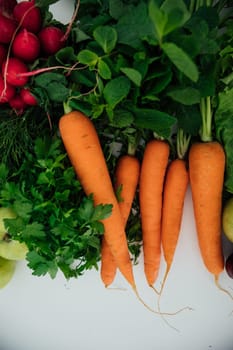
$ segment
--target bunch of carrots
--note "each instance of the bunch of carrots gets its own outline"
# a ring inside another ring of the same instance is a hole
[[[59,123],[60,134],[70,160],[82,185],[86,195],[93,194],[95,204],[111,203],[113,207],[111,216],[103,221],[105,230],[102,242],[101,267],[101,277],[105,286],[109,286],[113,281],[118,268],[134,291],[138,294],[128,247],[125,229],[135,196],[138,188],[143,248],[144,266],[145,276],[149,286],[153,288],[158,275],[162,249],[166,263],[166,270],[159,293],[160,296],[173,261],[174,255],[178,240],[182,218],[184,201],[187,187],[190,182],[198,238],[200,249],[205,266],[214,277],[216,285],[222,290],[230,294],[219,285],[218,278],[224,267],[224,260],[221,243],[221,209],[225,164],[225,155],[222,146],[212,139],[211,130],[212,113],[210,107],[210,97],[201,100],[202,128],[200,132],[201,138],[199,142],[190,143],[190,136],[185,134],[182,129],[177,131],[177,138],[176,157],[170,161],[170,146],[168,141],[155,138],[147,142],[141,164],[135,155],[135,150],[121,156],[116,166],[114,184],[111,179],[98,136],[97,132],[90,118],[78,111],[71,111],[62,116]],[[121,201],[117,201],[116,190],[121,187]]]

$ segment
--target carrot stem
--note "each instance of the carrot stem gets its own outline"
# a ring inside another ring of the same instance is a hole
[[[185,133],[183,129],[179,128],[177,132],[177,155],[179,159],[184,159],[185,156],[188,149],[191,138],[191,135]]]
[[[200,134],[201,140],[205,142],[212,141],[212,117],[211,104],[211,100],[210,96],[208,96],[204,98],[201,98],[200,107],[201,116],[202,120],[202,126],[200,132]]]

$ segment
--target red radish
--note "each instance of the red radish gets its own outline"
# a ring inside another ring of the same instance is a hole
[[[0,13],[8,17],[12,17],[13,15],[13,10],[17,3],[17,1],[15,0],[0,0]]]
[[[6,58],[7,54],[7,48],[2,44],[0,44],[0,66],[1,66],[3,62]]]
[[[25,103],[26,104],[32,106],[34,106],[38,104],[37,101],[36,97],[32,94],[28,88],[22,88],[20,91],[20,95]]]
[[[6,75],[6,81],[10,84],[14,86],[19,86],[17,87],[23,86],[27,83],[29,78],[25,76],[20,76],[20,73],[23,73],[28,72],[28,68],[24,62],[23,62],[19,59],[15,57],[11,57],[7,60],[9,61],[4,60],[2,67],[2,73],[5,78]]]
[[[26,62],[32,62],[37,58],[38,58],[40,51],[40,42],[36,35],[34,33],[30,32],[26,29],[24,29],[17,34],[16,35],[12,45],[12,53],[17,57],[21,59]]]
[[[0,43],[6,44],[10,43],[11,40],[14,33],[15,33],[17,26],[16,22],[12,19],[7,17],[0,13]]]
[[[2,76],[0,76],[0,103],[5,103],[12,99],[15,94],[15,87],[14,87],[10,85],[5,82]]]
[[[21,23],[22,27],[25,28],[31,32],[36,33],[38,33],[41,27],[42,23],[42,18],[41,13],[39,7],[35,6],[35,1],[22,1],[17,4],[14,8],[13,13],[14,17],[17,21]]]
[[[65,41],[61,39],[64,37],[64,33],[60,28],[53,26],[47,26],[49,27],[45,27],[39,32],[38,36],[41,44],[42,50],[46,55],[52,55],[54,54],[61,49],[65,45]]]
[[[16,95],[12,97],[9,101],[9,104],[11,108],[15,110],[18,115],[23,113],[24,109],[25,109],[26,105],[22,98],[19,94],[16,94]]]

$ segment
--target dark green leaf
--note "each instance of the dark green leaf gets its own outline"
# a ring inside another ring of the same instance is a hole
[[[49,73],[44,73],[35,77],[35,84],[38,86],[45,88],[47,88],[48,84],[54,82],[58,83],[62,85],[66,85],[67,83],[67,81],[64,75],[62,74],[51,72],[47,72]]]
[[[4,221],[4,225],[6,228],[8,232],[9,232],[13,239],[17,238],[21,233],[24,227],[24,222],[21,218],[17,217],[16,218],[8,219],[5,218]]]
[[[126,98],[130,90],[130,83],[129,79],[123,76],[120,76],[108,82],[105,86],[103,92],[104,97],[110,108],[114,109],[117,104],[121,102],[124,98]]]
[[[188,88],[179,89],[170,91],[166,94],[169,96],[174,100],[185,105],[189,105],[196,104],[200,102],[200,93],[197,89],[190,87],[186,87]]]
[[[132,123],[134,119],[133,114],[129,111],[121,109],[118,109],[114,111],[114,114],[111,123],[114,127],[124,128],[130,126]]]
[[[27,224],[22,231],[22,233],[21,233],[23,237],[27,242],[28,239],[35,238],[43,238],[45,237],[44,226],[40,223],[34,222],[30,224]]]
[[[165,42],[167,43],[162,44],[162,48],[165,53],[176,67],[185,75],[190,79],[195,82],[198,80],[199,74],[198,69],[196,65],[187,53],[186,53],[179,47],[173,43]]]
[[[148,15],[148,11],[147,4],[143,3],[139,3],[137,6],[129,5],[127,9],[124,9],[124,13],[119,19],[116,25],[116,29],[118,34],[118,42],[129,46],[136,49],[142,47],[142,42],[147,36],[151,35],[153,28],[152,24]]]
[[[178,127],[184,130],[184,132],[190,135],[197,136],[198,136],[202,121],[200,112],[199,105],[193,104],[195,105],[181,105],[179,104],[176,115],[178,120]]]
[[[38,276],[43,276],[47,274],[48,273],[50,274],[51,278],[55,278],[58,270],[57,266],[54,261],[49,260],[41,255],[35,251],[31,251],[27,253],[27,255],[28,267],[32,269],[33,271],[33,273],[31,274]]]
[[[187,8],[186,5],[183,0],[177,0],[169,1],[171,0],[166,0],[162,3],[161,8],[161,9],[167,16],[167,20],[165,25],[164,32],[163,34],[166,35],[176,29],[182,26],[187,22],[190,17],[190,13]]]
[[[167,16],[159,7],[155,0],[150,0],[148,9],[149,11],[149,16],[153,24],[154,29],[154,33],[155,37],[158,41],[160,43],[162,42],[163,34],[164,36],[164,31],[167,21]]]
[[[57,82],[50,82],[46,88],[48,95],[51,101],[58,102],[64,102],[67,98],[69,95],[69,89],[64,85]]]
[[[117,20],[124,14],[125,6],[121,0],[109,0],[109,10],[111,17],[112,17]]]
[[[142,78],[141,73],[135,69],[134,68],[122,67],[121,70],[135,85],[139,87],[141,86]]]
[[[112,73],[111,75],[111,71],[108,65],[101,59],[99,59],[97,67],[99,75],[104,79],[108,80],[111,79]]]
[[[88,197],[85,197],[79,207],[77,213],[78,218],[83,222],[90,222],[92,217],[93,217],[94,211],[94,205],[92,196]]]
[[[0,183],[4,183],[6,182],[9,171],[6,166],[5,164],[1,163],[0,166]]]
[[[62,64],[63,65],[70,65],[71,62],[76,62],[77,58],[74,51],[73,47],[66,47],[61,49],[56,53],[56,55],[55,56],[58,62]]]
[[[112,204],[107,204],[108,203],[104,204],[100,204],[96,206],[95,206],[93,214],[91,219],[92,221],[96,221],[103,220],[107,218],[111,215],[112,211]]]
[[[137,127],[149,129],[155,132],[160,136],[165,138],[169,138],[171,133],[172,128],[176,122],[176,118],[164,112],[158,110],[152,109],[134,109],[133,112],[135,116],[135,123]]]
[[[33,209],[33,206],[31,202],[30,201],[24,202],[21,200],[15,200],[13,204],[13,208],[16,213],[22,218],[25,219],[29,217]]]

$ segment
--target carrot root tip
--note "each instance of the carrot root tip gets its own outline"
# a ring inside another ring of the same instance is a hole
[[[214,276],[215,284],[219,290],[225,293],[233,300],[233,296],[227,289],[223,288],[219,282],[219,276],[217,275]]]
[[[151,284],[149,285],[156,294],[158,295],[161,293]]]

